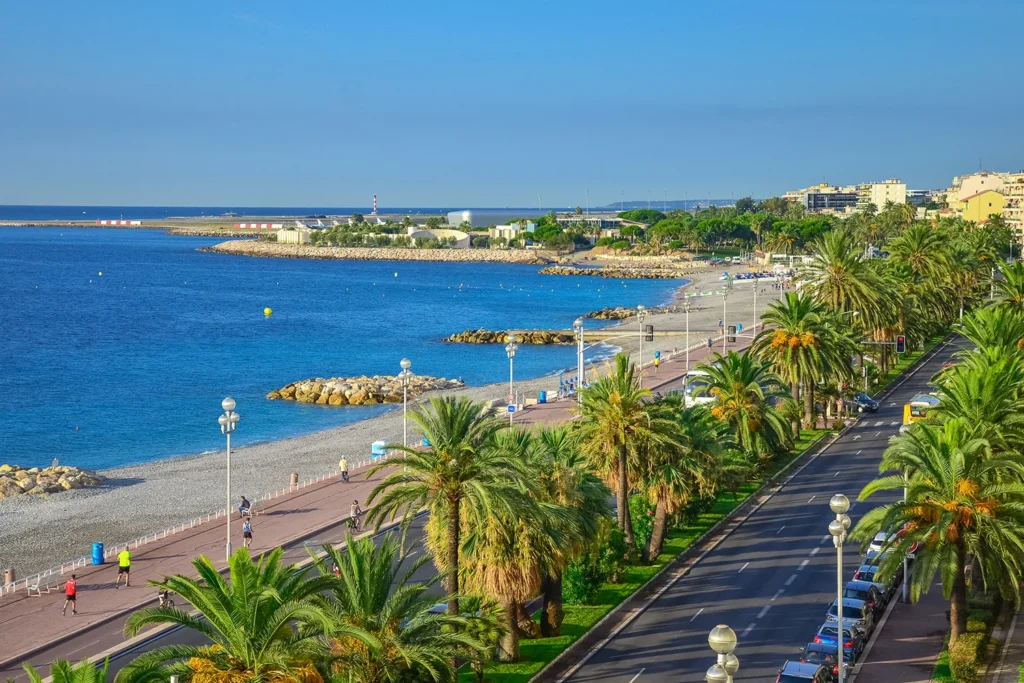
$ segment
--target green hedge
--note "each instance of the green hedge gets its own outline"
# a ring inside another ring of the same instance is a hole
[[[961,634],[956,643],[949,650],[949,665],[951,676],[959,683],[971,683],[977,679],[979,665],[988,636],[987,632],[969,632]]]

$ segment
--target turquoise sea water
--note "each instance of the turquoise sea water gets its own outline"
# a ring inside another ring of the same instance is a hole
[[[508,361],[502,346],[442,344],[440,338],[467,328],[569,327],[577,315],[606,306],[666,303],[681,282],[542,276],[536,266],[259,259],[197,252],[195,248],[215,243],[216,239],[169,236],[153,231],[0,227],[0,461],[26,465],[48,465],[54,457],[82,467],[102,468],[212,450],[223,446],[217,421],[223,396],[235,397],[242,419],[234,441],[243,444],[294,436],[357,421],[384,411],[383,407],[327,407],[266,400],[264,394],[289,382],[313,376],[396,374],[401,357],[411,358],[414,373],[460,378],[473,385],[507,380]],[[535,377],[575,365],[574,348],[522,346],[515,360],[517,378]],[[265,306],[275,312],[265,319]]]

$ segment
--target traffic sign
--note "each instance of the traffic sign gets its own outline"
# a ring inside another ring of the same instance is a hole
[[[511,404],[507,406],[507,411],[510,413],[514,413],[516,409],[515,404]]]
[[[509,403],[513,402],[515,397],[514,396],[511,392],[507,396],[507,400]]]

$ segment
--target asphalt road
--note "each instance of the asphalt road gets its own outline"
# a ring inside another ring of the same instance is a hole
[[[845,493],[853,504],[849,513],[855,526],[861,515],[875,505],[892,500],[878,495],[862,503],[855,503],[861,488],[877,475],[881,454],[901,424],[903,407],[913,394],[926,390],[927,383],[956,349],[952,344],[942,348],[882,402],[878,413],[867,416],[818,456],[716,548],[571,676],[571,682],[643,683],[647,681],[701,682],[716,657],[707,644],[708,633],[718,624],[729,624],[737,634],[740,668],[734,681],[772,681],[785,660],[795,657],[813,637],[836,593],[836,551],[826,528],[834,516],[827,504],[834,493]],[[860,545],[850,541],[844,551],[844,583],[850,580],[861,560]]]
[[[49,667],[54,658],[67,659],[76,662],[114,647],[125,640],[123,630],[127,615],[88,630],[52,648],[41,652],[30,658],[29,662],[45,675],[49,674]],[[202,644],[207,641],[193,631],[178,629],[167,633],[160,637],[140,644],[133,649],[124,651],[111,658],[109,672],[110,678],[135,657],[144,652],[167,645],[176,644]],[[344,540],[347,525],[340,523],[324,531],[315,538],[287,546],[284,555],[284,561],[297,563],[309,557],[308,548],[319,549],[324,543],[337,544]],[[423,528],[428,517],[424,513],[411,523],[405,544],[413,550],[407,565],[418,559],[423,550]],[[28,681],[24,671],[19,665],[0,670],[0,680]],[[427,581],[435,575],[433,563],[426,563],[412,578],[417,581]],[[431,590],[437,593],[440,601],[443,592],[439,585],[434,585]],[[153,588],[153,607],[157,602],[157,592]],[[374,539],[381,539],[388,532],[381,532]],[[178,598],[176,606],[181,606],[184,601]]]

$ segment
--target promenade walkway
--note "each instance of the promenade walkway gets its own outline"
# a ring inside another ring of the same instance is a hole
[[[131,550],[131,588],[114,589],[118,562],[97,566],[89,565],[76,570],[78,589],[78,615],[62,616],[63,582],[55,591],[31,597],[23,591],[0,598],[0,622],[3,626],[0,642],[0,670],[8,670],[39,649],[120,617],[143,606],[156,606],[157,591],[146,583],[171,574],[194,574],[192,559],[205,554],[218,568],[226,566],[225,553],[226,531],[223,517]],[[269,501],[265,509],[251,521],[254,539],[251,549],[257,553],[300,542],[324,528],[338,523],[348,517],[352,500],[358,500],[364,505],[370,491],[385,475],[384,471],[366,481],[365,470],[352,472],[349,483],[342,483],[339,477],[333,477]],[[231,521],[233,548],[242,547],[241,521],[236,512]],[[63,655],[76,661],[93,653],[84,649],[81,653],[68,652]],[[173,494],[166,501],[173,505]]]

